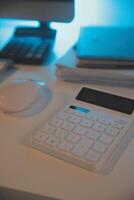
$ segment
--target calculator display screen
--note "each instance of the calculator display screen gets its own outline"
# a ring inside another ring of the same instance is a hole
[[[78,100],[88,103],[90,103],[107,108],[121,112],[128,114],[131,114],[133,112],[134,108],[134,100],[119,96],[103,92],[95,90],[89,88],[83,87],[80,91],[76,98]]]

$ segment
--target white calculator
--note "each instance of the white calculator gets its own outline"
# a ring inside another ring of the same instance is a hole
[[[60,110],[50,119],[42,124],[34,133],[30,141],[33,148],[35,148],[43,152],[51,155],[59,159],[61,159],[75,165],[83,168],[87,170],[100,171],[107,163],[113,155],[116,149],[118,149],[121,143],[129,133],[129,129],[132,127],[134,119],[134,100],[119,96],[102,92],[85,87],[83,87],[80,91],[75,100],[65,107]]]

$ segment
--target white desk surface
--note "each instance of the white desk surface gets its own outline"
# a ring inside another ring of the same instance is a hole
[[[44,68],[40,67],[23,67],[17,72],[8,78],[3,84],[5,84],[9,81],[16,78],[24,78],[28,77],[39,78],[46,81],[46,84],[49,86],[53,93],[53,99],[43,111],[32,117],[23,118],[21,117],[11,117],[0,112],[0,187],[5,187],[44,196],[48,196],[66,200],[106,200],[130,200],[134,199],[134,155],[133,157],[134,149],[134,140],[131,141],[111,172],[105,176],[87,171],[75,166],[47,155],[31,148],[24,142],[25,138],[31,133],[34,128],[47,119],[47,117],[51,115],[61,107],[67,104],[71,98],[79,88],[81,84],[63,82],[56,79],[53,74],[54,72],[54,66],[52,65],[49,67]],[[122,94],[134,98],[133,88],[117,88],[117,87],[90,85],[90,87],[104,89],[107,91],[112,91],[117,94]]]

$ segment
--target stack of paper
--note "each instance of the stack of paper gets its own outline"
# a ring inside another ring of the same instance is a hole
[[[63,80],[67,81],[86,82],[109,83],[107,82],[114,83],[129,84],[134,85],[134,70],[130,69],[125,69],[121,70],[117,69],[103,69],[85,68],[80,68],[76,66],[77,60],[76,53],[74,49],[72,48],[60,59],[58,60],[56,64],[57,68],[56,73],[57,77]]]

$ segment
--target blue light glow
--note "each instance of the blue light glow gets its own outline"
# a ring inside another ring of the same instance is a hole
[[[40,80],[35,80],[30,78],[28,79],[17,79],[12,82],[17,83],[23,83],[30,82],[34,82],[39,86],[45,86],[45,82]]]
[[[71,105],[70,108],[73,109],[78,112],[83,113],[89,113],[89,110],[85,108],[77,106],[75,106]]]
[[[37,85],[41,86],[45,86],[45,82],[43,81],[34,81],[38,84]]]
[[[75,0],[75,16],[74,20],[70,23],[52,23],[52,27],[56,29],[58,33],[57,35],[58,35],[56,42],[55,49],[56,54],[60,54],[58,55],[64,54],[64,50],[63,50],[62,46],[64,46],[65,50],[69,48],[71,43],[75,43],[76,40],[77,42],[80,27],[90,25],[88,26],[104,25],[125,26],[134,26],[134,14],[133,10],[134,6],[134,1],[132,0],[109,0],[111,1],[103,0]],[[8,27],[8,28],[7,32],[5,28],[3,28],[4,34],[4,38],[1,39],[0,44],[0,46],[4,39],[8,39],[6,37],[8,31],[9,34],[9,30],[13,29],[16,25],[19,26],[25,25],[30,26],[36,26],[36,27],[40,24],[36,21],[29,21],[17,20],[11,21],[10,19],[6,20],[2,19],[4,20],[1,20],[1,27]],[[10,30],[10,36],[12,36],[13,31],[11,32]],[[1,29],[0,31],[0,35],[3,35]]]
[[[81,26],[86,25],[102,25],[110,23],[115,24],[121,25],[123,23],[127,24],[129,23],[133,24],[134,20],[133,13],[134,2],[131,0],[130,1],[124,0],[109,0],[111,1],[103,0],[75,0],[75,16],[74,20],[70,23],[69,24],[61,23],[54,23],[51,25],[59,30],[67,27],[71,27],[72,29],[72,26],[77,29]],[[4,19],[0,21],[2,22],[3,20],[3,24],[9,24],[13,26],[19,25],[19,26],[23,25],[30,26],[38,26],[38,22],[37,21],[17,20]]]

